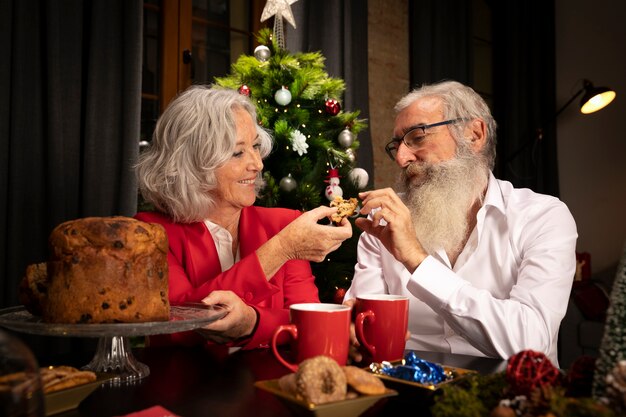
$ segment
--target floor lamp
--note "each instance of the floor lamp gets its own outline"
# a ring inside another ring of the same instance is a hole
[[[591,81],[584,79],[582,88],[577,91],[552,117],[545,125],[553,123],[562,112],[578,97],[583,94],[580,103],[580,112],[584,114],[590,114],[602,109],[612,102],[616,96],[616,92],[610,88],[606,87],[595,87]],[[544,127],[539,127],[536,132],[536,135],[523,143],[520,147],[507,158],[506,162],[508,163],[512,161],[530,144],[543,138],[543,133]]]

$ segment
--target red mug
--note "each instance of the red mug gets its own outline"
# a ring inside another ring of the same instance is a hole
[[[272,336],[271,345],[274,355],[278,361],[293,372],[297,371],[299,363],[306,359],[320,355],[324,355],[333,358],[341,367],[347,363],[350,341],[351,307],[332,303],[301,303],[290,306],[290,324],[278,326]],[[296,363],[290,362],[279,352],[277,342],[282,332],[286,332],[292,341],[295,352]]]
[[[408,325],[409,299],[405,296],[385,294],[370,294],[357,296],[354,306],[356,314],[355,319],[355,329],[357,338],[362,348],[361,350],[364,356],[364,360],[372,362],[392,361],[402,359],[404,355]]]

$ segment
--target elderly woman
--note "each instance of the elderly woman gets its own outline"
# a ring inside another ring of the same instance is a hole
[[[336,208],[322,206],[304,213],[296,210],[253,206],[262,183],[262,159],[270,153],[272,144],[271,135],[257,124],[256,110],[248,98],[232,90],[212,86],[192,86],[171,102],[157,122],[151,145],[140,155],[136,168],[139,187],[144,199],[155,206],[157,212],[140,212],[135,217],[140,220],[163,225],[169,238],[169,299],[174,306],[187,302],[201,302],[212,305],[219,304],[229,312],[225,317],[197,331],[172,335],[182,343],[193,343],[200,334],[212,342],[249,349],[267,346],[273,331],[278,325],[289,322],[289,306],[294,303],[319,302],[318,291],[315,285],[309,261],[320,262],[352,235],[351,225],[345,218],[338,228],[317,223],[333,214]]]

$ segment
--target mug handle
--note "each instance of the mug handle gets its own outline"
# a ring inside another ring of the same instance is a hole
[[[375,357],[376,351],[376,347],[372,345],[366,340],[363,329],[364,324],[365,320],[369,320],[372,324],[375,320],[375,315],[373,311],[367,310],[368,311],[361,312],[357,314],[355,322],[355,326],[356,334],[358,341],[362,344],[372,357]]]
[[[272,336],[271,345],[273,353],[277,360],[283,365],[289,369],[293,372],[296,372],[298,369],[298,365],[287,361],[283,357],[278,350],[277,345],[277,341],[279,334],[285,331],[289,333],[294,340],[298,338],[297,327],[293,324],[288,324],[286,325],[281,325],[277,327]]]

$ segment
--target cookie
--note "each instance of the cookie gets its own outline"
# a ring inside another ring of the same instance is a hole
[[[344,366],[343,370],[346,376],[347,383],[352,389],[361,394],[372,395],[377,395],[385,393],[385,385],[380,379],[373,374],[363,369],[353,366]]]
[[[343,370],[334,359],[321,355],[307,359],[301,362],[296,373],[296,381],[297,397],[313,404],[321,404],[333,401],[337,401],[345,399],[347,391],[347,386],[346,375]]]
[[[81,371],[75,368],[68,366],[60,366],[56,367],[42,368],[40,370],[41,381],[44,393],[49,393],[76,386],[85,384],[96,380],[96,373],[89,371]]]
[[[355,198],[351,198],[345,201],[341,196],[336,196],[332,202],[331,200],[330,207],[337,207],[337,212],[332,215],[331,219],[335,224],[339,224],[344,217],[350,216],[354,214],[356,210],[358,205],[358,200]]]
[[[278,380],[278,384],[281,390],[294,396],[296,396],[296,373],[290,373],[283,376]]]

